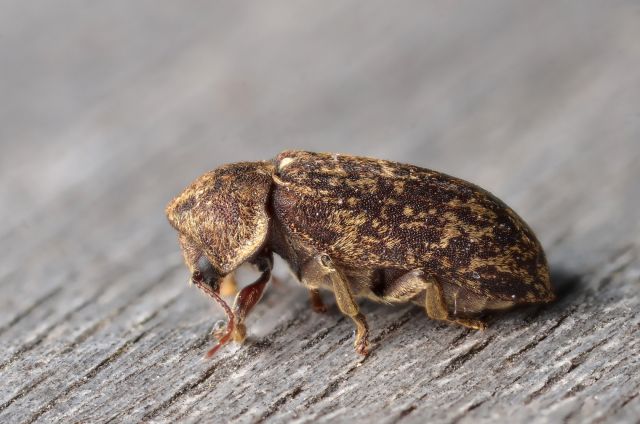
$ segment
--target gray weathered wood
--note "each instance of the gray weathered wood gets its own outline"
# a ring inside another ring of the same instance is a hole
[[[0,241],[0,422],[123,422],[127,421],[186,422],[384,422],[640,422],[640,411],[640,71],[640,6],[632,1],[511,2],[504,0],[449,2],[205,2],[60,0],[54,3],[3,1],[0,16]],[[348,152],[415,163],[474,181],[506,200],[534,227],[547,250],[561,299],[551,306],[529,308],[491,317],[489,330],[478,333],[428,320],[419,308],[363,304],[376,347],[365,361],[352,352],[352,324],[333,307],[325,316],[310,312],[306,292],[290,280],[282,263],[277,263],[281,284],[272,284],[250,320],[248,344],[226,348],[210,361],[201,358],[212,342],[208,334],[221,312],[187,283],[175,236],[163,216],[164,204],[199,174],[224,162],[270,158],[285,148]]]

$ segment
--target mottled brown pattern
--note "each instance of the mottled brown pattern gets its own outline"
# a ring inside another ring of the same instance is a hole
[[[211,353],[231,338],[242,341],[246,332],[243,322],[269,280],[273,253],[280,255],[311,293],[316,309],[320,308],[318,289],[332,290],[341,311],[352,319],[356,327],[355,351],[366,356],[369,350],[368,325],[355,300],[358,296],[389,303],[415,302],[423,306],[429,317],[482,330],[486,324],[472,317],[479,313],[525,303],[545,302],[554,299],[544,252],[531,230],[510,208],[488,192],[472,184],[444,174],[410,165],[353,156],[292,151],[282,153],[271,162],[252,162],[225,165],[198,178],[167,206],[166,213],[172,225],[179,233],[179,240],[194,282],[230,311],[217,294],[223,278],[247,261],[257,265],[263,274],[259,280],[241,290],[236,298],[226,331]]]
[[[339,264],[350,268],[414,270],[418,268],[446,283],[454,284],[491,299],[520,303],[551,300],[553,296],[545,257],[542,248],[530,228],[506,205],[487,191],[460,179],[419,167],[380,160],[342,155],[301,152],[284,152],[276,158],[277,179],[273,199],[277,218],[295,238],[321,252],[326,252]]]
[[[253,255],[265,241],[268,230],[267,202],[272,182],[273,165],[269,162],[244,162],[224,166],[201,176],[166,206],[166,213],[172,226],[180,233],[180,239],[188,266],[193,271],[199,255],[195,252],[203,252],[220,274],[226,274],[234,270]]]

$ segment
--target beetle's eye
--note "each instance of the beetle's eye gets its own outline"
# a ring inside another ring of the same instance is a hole
[[[219,283],[221,277],[218,273],[213,267],[207,257],[203,255],[198,259],[197,263],[197,267],[204,281],[215,290],[217,291]]]

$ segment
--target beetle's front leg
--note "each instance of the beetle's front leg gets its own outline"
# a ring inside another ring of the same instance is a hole
[[[350,317],[354,322],[356,326],[356,339],[354,345],[356,352],[362,355],[367,355],[369,350],[368,333],[368,325],[364,316],[359,310],[348,282],[340,270],[334,264],[330,257],[325,254],[317,254],[314,258],[315,265],[319,266],[321,275],[330,280],[336,300],[338,306],[342,313]]]
[[[255,282],[244,288],[238,293],[234,301],[233,310],[236,321],[233,336],[234,341],[241,343],[246,339],[246,328],[244,322],[249,313],[252,309],[259,301],[265,288],[271,277],[271,271],[273,267],[273,256],[269,253],[259,256],[253,263],[258,266],[258,270],[262,272],[260,276]]]
[[[270,270],[262,273],[262,275],[253,283],[243,288],[236,296],[233,307],[233,311],[236,321],[233,337],[234,341],[241,343],[246,339],[246,327],[244,322],[248,314],[261,298],[264,289],[270,278]]]

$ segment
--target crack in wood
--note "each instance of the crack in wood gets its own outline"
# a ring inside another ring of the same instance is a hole
[[[177,294],[162,304],[150,314],[134,325],[143,326],[157,317],[161,312],[166,310],[176,303],[181,296],[181,294]]]
[[[481,352],[490,345],[490,343],[498,336],[494,335],[490,335],[478,343],[475,344],[469,349],[465,352],[459,355],[452,358],[448,364],[444,369],[436,378],[437,379],[441,378],[459,369],[463,365]]]
[[[141,421],[151,421],[161,413],[168,409],[182,397],[201,384],[210,378],[218,368],[221,363],[217,362],[210,366],[196,379],[183,385],[167,399],[164,401],[157,407],[148,412],[142,417]]]
[[[0,364],[0,371],[3,371],[7,367],[15,362],[23,355],[41,344],[52,331],[57,327],[70,319],[72,315],[80,311],[95,301],[101,294],[96,294],[69,311],[58,320],[48,326],[43,330],[32,340],[19,347],[11,356],[8,360]]]
[[[476,330],[473,330],[469,328],[461,328],[461,329],[458,335],[449,343],[448,344],[449,349],[453,350],[460,346],[468,337],[471,332]]]
[[[454,340],[458,342],[454,345],[448,344],[444,347],[436,352],[432,353],[434,357],[438,357],[449,354],[460,344],[459,341],[463,339],[471,332],[477,332],[477,330],[462,328],[462,334],[458,335]],[[422,387],[430,384],[439,378],[440,378],[440,374],[436,376],[431,376],[427,378],[419,380],[412,386],[411,390],[417,387]],[[397,394],[395,397],[390,397],[385,403],[386,408],[394,401],[398,398]],[[428,394],[420,396],[419,400],[422,400],[426,398]]]
[[[345,373],[330,382],[320,394],[312,397],[303,405],[302,409],[307,409],[317,403],[330,397],[331,394],[338,390],[339,387],[350,378],[351,374],[372,358],[372,354],[362,358],[359,362],[347,369]],[[388,327],[389,331],[385,335],[397,330],[403,325],[410,320],[410,317],[415,313],[410,311],[401,318],[408,317],[406,321],[399,324],[397,321]],[[331,350],[333,351],[345,342],[353,337],[353,333],[348,336],[341,338]],[[315,419],[333,410],[333,407],[325,407],[316,414]],[[322,357],[326,356],[329,352],[326,352]],[[381,337],[378,341],[383,339]]]
[[[343,382],[347,381],[351,374],[357,369],[361,366],[361,361],[356,364],[348,368],[346,372],[334,379],[328,384],[320,394],[314,396],[310,399],[304,404],[303,409],[307,409],[313,405],[323,400],[328,398],[331,394],[335,392]],[[317,416],[321,416],[326,410],[326,409],[319,412]]]
[[[79,345],[87,340],[107,325],[112,320],[123,313],[127,309],[167,280],[178,267],[176,266],[165,271],[156,281],[144,287],[132,296],[129,300],[112,311],[83,332],[60,351],[60,354],[66,354],[72,351]],[[162,304],[143,320],[136,325],[143,325],[158,315],[159,312],[165,309],[175,302],[179,298],[180,294],[173,296],[169,301]]]
[[[579,354],[569,361],[569,365],[565,371],[562,371],[553,375],[547,379],[541,388],[532,393],[524,399],[524,404],[527,405],[537,398],[548,392],[552,387],[568,375],[587,360],[588,356],[596,349],[605,343],[608,340],[603,339]]]
[[[494,397],[494,396],[497,391],[498,390],[494,390],[491,394],[480,400],[473,402],[467,407],[462,410],[457,416],[451,419],[451,424],[456,424],[466,417],[468,413],[478,408]]]
[[[334,324],[329,327],[326,327],[320,331],[317,335],[307,342],[301,349],[303,352],[308,350],[320,343],[323,340],[337,327],[344,321],[344,317],[339,317]]]
[[[0,327],[0,336],[5,333],[5,332],[25,318],[35,310],[41,306],[47,301],[52,299],[62,292],[62,287],[56,287],[38,299],[25,309],[17,314],[11,319],[7,323]]]
[[[17,393],[12,397],[1,405],[0,406],[0,413],[6,409],[10,406],[15,402],[23,397],[29,393],[33,390],[43,382],[48,379],[49,375],[43,374],[36,379],[32,381],[28,384],[19,389]]]
[[[516,352],[508,356],[505,360],[507,362],[512,363],[514,362],[527,352],[533,349],[543,341],[549,337],[565,320],[574,313],[578,306],[573,306],[566,311],[554,324],[544,331],[544,333],[526,345]]]
[[[259,424],[263,423],[272,416],[277,413],[280,408],[289,401],[296,398],[303,391],[302,386],[298,386],[279,398],[272,404],[268,408],[263,414],[254,424]]]
[[[391,334],[399,330],[403,326],[407,324],[413,318],[417,315],[416,308],[410,308],[409,310],[390,324],[382,329],[378,334],[378,335],[371,339],[372,343],[378,343],[382,340],[386,338]],[[375,349],[372,353],[376,353]]]
[[[135,325],[141,326],[147,323],[157,316],[161,311],[166,309],[176,302],[180,295],[179,294],[170,299],[164,303],[157,309],[151,314]],[[137,369],[135,371],[128,374],[118,382],[120,383],[124,383],[128,381],[145,370]],[[135,405],[125,411],[114,416],[108,419],[106,422],[110,422],[121,416],[125,415],[129,412],[135,408]],[[208,336],[202,339],[204,340],[199,345],[203,345],[210,340]]]
[[[640,391],[639,391],[637,392],[636,392],[622,401],[618,409],[620,409],[620,410],[627,406],[627,404],[628,404],[640,396]]]
[[[406,417],[410,415],[413,411],[417,409],[417,405],[411,405],[400,411],[400,412],[396,418],[390,423],[392,424],[396,424],[401,421]]]
[[[92,304],[104,294],[108,290],[109,286],[106,284],[101,284],[97,290],[88,298],[64,314],[61,318],[47,326],[44,330],[37,334],[33,340],[22,345],[13,353],[9,359],[2,363],[0,363],[0,372],[19,359],[21,356],[30,351],[42,343],[51,332],[64,323],[70,321],[72,316]]]
[[[201,385],[211,378],[219,367],[223,364],[223,374],[227,375],[233,368],[237,368],[247,364],[249,359],[255,359],[256,356],[273,344],[273,339],[276,339],[290,329],[304,321],[308,318],[309,308],[305,308],[294,314],[292,318],[284,323],[273,331],[269,336],[262,340],[253,342],[233,356],[217,362],[211,366],[196,380],[183,385],[158,407],[148,412],[142,417],[142,421],[148,421],[152,420],[168,409],[173,405],[181,398],[193,392]],[[199,339],[191,345],[187,352],[191,352],[198,349],[206,344],[210,340],[211,336],[207,334]],[[185,358],[187,353],[181,357]],[[181,417],[176,417],[177,421]]]
[[[187,358],[191,356],[191,353],[197,350],[200,351],[205,345],[211,341],[211,335],[205,334],[199,338],[186,349],[182,351],[180,356],[176,363],[176,364],[180,364]],[[137,405],[132,405],[109,418],[106,422],[111,422],[129,414],[140,404],[151,397],[148,395],[137,401]],[[123,378],[122,382],[129,380],[135,376],[147,371],[147,369],[138,369],[133,372],[128,374]],[[151,349],[158,347],[155,344]],[[180,392],[180,388],[179,390],[173,394]],[[158,343],[162,345],[162,342]]]
[[[454,372],[462,367],[467,362],[476,356],[490,345],[493,340],[498,337],[495,335],[491,335],[478,343],[474,344],[471,348],[459,355],[452,358],[442,372],[435,377],[428,380],[429,383],[433,382]],[[393,423],[397,423],[413,413],[413,410],[407,412],[401,417],[397,418]],[[428,393],[421,396],[416,400],[421,403],[428,395]]]
[[[349,340],[354,339],[355,335],[355,331],[352,331],[339,339],[324,352],[321,352],[318,356],[317,360],[320,361],[327,357],[330,354],[334,352],[338,349],[343,347],[344,343]]]
[[[87,307],[101,297],[108,289],[108,285],[104,285],[98,290],[92,296],[66,313],[58,320],[48,326],[30,342],[26,343],[18,348],[7,361],[0,363],[0,371],[2,371],[21,357],[42,343],[51,332],[60,325],[66,322],[76,313]],[[59,354],[64,354],[70,352],[73,348],[99,330],[100,326],[96,328],[92,327],[86,331],[89,333],[83,338],[84,333],[79,336],[80,342],[72,342],[68,347],[63,349]],[[163,272],[159,281],[163,281],[174,271],[178,268],[178,264]],[[157,285],[157,283],[147,287],[141,291],[143,295]],[[124,305],[124,307],[130,306],[136,299],[133,300]]]
[[[213,382],[215,384],[219,383],[230,374],[232,370],[247,365],[249,359],[253,359],[266,348],[263,346],[270,346],[272,342],[268,342],[264,345],[257,343],[252,343],[232,356],[223,358],[208,368],[197,380],[187,383],[179,388],[173,395],[158,407],[143,416],[142,421],[147,421],[152,420],[168,409],[184,396],[189,395],[214,376],[216,370],[220,370],[220,377]],[[293,325],[301,321],[297,318],[283,324],[279,331],[284,332]],[[174,416],[174,421],[180,421],[183,415]],[[207,336],[207,341],[210,337],[211,336]],[[274,333],[278,333],[277,329]],[[206,358],[204,360],[211,360]]]
[[[126,341],[122,344],[113,352],[93,367],[85,374],[52,398],[44,405],[38,409],[38,411],[27,420],[26,423],[31,424],[40,418],[48,411],[58,404],[63,397],[66,397],[75,390],[84,385],[94,378],[104,369],[112,364],[147,334],[153,327],[139,333],[139,334],[134,337]]]

